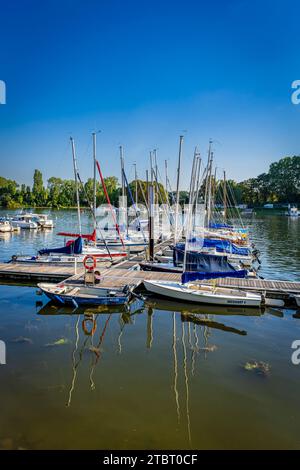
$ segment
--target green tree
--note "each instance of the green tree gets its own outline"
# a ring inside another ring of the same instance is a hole
[[[32,193],[34,204],[37,206],[42,206],[46,204],[46,192],[43,183],[43,179],[41,171],[37,170],[36,168],[34,172],[33,183]]]

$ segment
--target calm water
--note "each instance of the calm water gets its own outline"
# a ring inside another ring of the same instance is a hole
[[[292,310],[259,310],[196,308],[164,301],[148,301],[145,306],[138,300],[127,310],[88,310],[96,328],[93,336],[86,333],[92,326],[87,322],[83,330],[84,312],[61,309],[48,305],[45,297],[38,296],[34,287],[0,285],[0,338],[7,343],[7,364],[0,366],[1,387],[0,448],[52,449],[101,448],[117,449],[190,448],[300,448],[299,426],[300,420],[300,367],[291,363],[291,343],[300,337],[300,313]],[[261,275],[270,278],[299,280],[300,262],[300,221],[281,216],[266,216],[248,220],[252,236],[263,253]],[[26,232],[0,237],[0,259],[6,259],[16,253],[34,253],[36,248],[57,243],[56,231],[74,229],[77,214],[70,212],[54,212],[52,217],[57,218],[54,232],[31,233]],[[271,367],[267,376],[244,370],[243,365],[250,360],[264,361]]]

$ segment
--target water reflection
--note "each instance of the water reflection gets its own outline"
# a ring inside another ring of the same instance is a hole
[[[96,368],[100,363],[104,352],[103,345],[113,317],[118,317],[119,332],[116,339],[118,356],[123,353],[122,340],[127,327],[134,328],[134,318],[140,314],[146,315],[145,327],[146,331],[146,348],[149,352],[153,346],[155,335],[161,335],[158,330],[155,334],[154,324],[155,314],[166,315],[172,311],[172,328],[171,345],[173,369],[172,375],[174,408],[178,428],[185,427],[188,448],[193,448],[192,429],[192,421],[193,411],[190,400],[191,388],[190,380],[195,376],[195,367],[198,355],[202,352],[204,360],[208,358],[208,354],[217,350],[217,346],[209,342],[212,331],[216,330],[246,337],[247,331],[230,325],[231,316],[259,317],[263,314],[260,309],[232,308],[216,308],[212,306],[189,306],[187,311],[187,306],[162,299],[158,301],[147,301],[145,308],[140,301],[136,301],[127,308],[101,306],[96,308],[76,309],[66,306],[58,306],[50,302],[38,309],[37,315],[55,317],[69,316],[76,317],[73,334],[73,346],[71,356],[71,378],[66,403],[67,408],[71,407],[79,376],[80,367],[86,353],[91,356],[88,368],[89,390],[95,391],[97,384]],[[202,338],[203,344],[199,345],[199,337]],[[180,384],[180,377],[183,382],[183,390]],[[179,343],[181,347],[181,352],[179,357]],[[180,322],[180,326],[178,330],[178,322]],[[222,317],[222,321],[218,320]]]

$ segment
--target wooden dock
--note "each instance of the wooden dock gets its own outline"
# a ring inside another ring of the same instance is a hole
[[[74,283],[82,284],[84,281],[84,269],[82,265],[78,266],[75,273],[74,266],[42,265],[11,262],[13,263],[0,263],[0,280],[7,280],[21,282],[28,282],[36,283],[42,281]],[[138,288],[143,289],[143,280],[164,280],[177,282],[181,280],[181,274],[175,273],[144,271],[140,270],[139,263],[145,259],[145,254],[133,254],[129,258],[109,267],[104,264],[100,267],[101,275],[100,287],[117,288],[122,288],[129,285],[136,289]],[[288,303],[291,299],[290,294],[300,294],[300,282],[295,282],[275,280],[253,279],[241,279],[228,277],[214,280],[215,285],[222,287],[228,287],[251,291],[255,291],[270,297],[281,299]],[[168,246],[169,242],[164,242],[155,246],[155,252]],[[204,284],[210,281],[203,281]]]
[[[68,278],[74,275],[74,266],[40,265],[36,264],[16,263],[10,262],[12,263],[0,263],[0,280],[4,280],[27,281],[36,282],[43,281],[58,282]],[[84,270],[83,268],[77,269],[77,272],[83,274]]]

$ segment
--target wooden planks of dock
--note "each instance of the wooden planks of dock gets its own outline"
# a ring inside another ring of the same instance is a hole
[[[58,282],[65,280],[68,282],[83,282],[84,268],[77,268],[77,274],[74,274],[74,266],[41,265],[20,263],[0,263],[0,279],[6,279],[22,281],[23,280],[35,282],[43,281]],[[101,286],[106,287],[122,287],[128,284],[138,286],[142,284],[143,280],[162,280],[179,282],[182,276],[176,273],[154,272],[138,270],[138,264],[135,258],[111,267],[101,269]],[[280,280],[247,279],[229,278],[215,279],[216,286],[229,287],[260,292],[275,293],[279,296],[284,296],[289,293],[300,294],[300,282],[293,282]]]
[[[43,281],[58,282],[67,278],[74,275],[74,266],[41,265],[37,264],[16,263],[10,262],[12,263],[0,263],[0,279],[5,280],[31,281],[34,282]],[[83,274],[84,271],[83,268],[77,269],[77,272]]]
[[[177,273],[142,271],[139,268],[139,263],[145,259],[145,253],[141,253],[137,254],[133,253],[129,258],[109,267],[101,266],[101,280],[100,287],[117,288],[121,288],[129,284],[135,288],[142,285],[144,280],[162,280],[180,282],[182,276]],[[78,267],[75,274],[73,265],[69,266],[47,265],[16,263],[0,263],[0,279],[7,279],[11,280],[36,282],[43,281],[57,282],[64,281],[68,283],[84,283],[84,269],[82,266]],[[214,282],[217,286],[236,288],[244,290],[248,290],[266,294],[267,296],[285,299],[289,299],[289,294],[300,294],[300,282],[293,282],[281,280],[247,279],[229,278],[215,279]],[[163,250],[168,247],[170,241],[165,241],[155,246],[155,253],[159,250]]]

